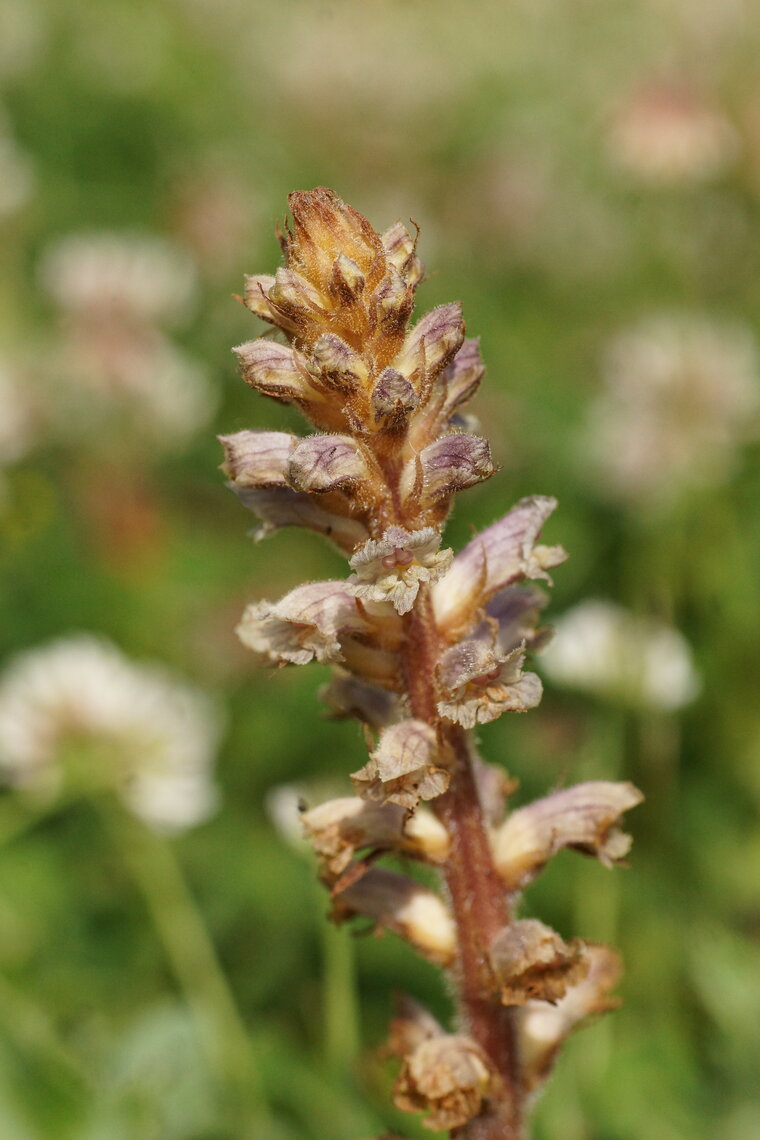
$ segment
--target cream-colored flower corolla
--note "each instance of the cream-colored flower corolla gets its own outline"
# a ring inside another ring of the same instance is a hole
[[[602,697],[634,705],[673,710],[688,704],[699,692],[699,678],[693,663],[690,646],[680,632],[652,619],[642,618],[609,601],[592,599],[578,605],[556,621],[554,639],[541,655],[539,663],[546,677],[559,685],[587,691]]]
[[[442,536],[436,528],[427,527],[412,533],[399,526],[390,526],[379,540],[369,539],[350,559],[350,566],[356,572],[349,580],[349,587],[356,597],[376,601],[389,601],[400,615],[406,613],[412,608],[421,584],[425,582],[434,582],[441,578],[450,567],[453,557],[452,549],[439,550]]]
[[[604,390],[591,406],[588,427],[583,443],[584,464],[590,453],[605,492],[646,505],[670,502],[686,487],[714,484],[730,473],[739,446],[760,433],[760,368],[757,346],[751,330],[737,322],[719,321],[688,313],[659,313],[641,321],[612,339],[603,357]]]
[[[221,726],[218,711],[204,694],[157,667],[133,663],[107,640],[82,633],[20,654],[11,661],[0,681],[0,779],[8,785],[48,797],[66,781],[64,755],[73,755],[77,744],[96,758],[97,768],[77,775],[84,787],[115,786],[132,812],[158,830],[175,831],[197,824],[212,813],[218,800],[211,772]]]
[[[722,112],[699,93],[684,85],[650,82],[636,90],[619,109],[612,123],[608,141],[610,156],[619,167],[640,181],[655,186],[665,186],[703,183],[722,174],[736,158],[740,150],[737,131]]]

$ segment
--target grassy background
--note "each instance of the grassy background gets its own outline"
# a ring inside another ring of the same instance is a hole
[[[217,766],[223,805],[212,821],[167,844],[122,815],[85,802],[30,817],[9,793],[0,798],[0,1138],[88,1140],[359,1140],[396,1126],[411,1138],[425,1133],[387,1108],[391,1073],[376,1060],[394,988],[404,987],[445,1016],[449,1000],[436,974],[399,943],[327,931],[310,862],[276,833],[263,806],[268,791],[283,783],[319,780],[339,789],[363,758],[358,730],[319,719],[319,669],[256,673],[231,633],[244,602],[342,569],[340,559],[312,537],[287,532],[256,548],[244,535],[251,521],[223,486],[214,431],[296,426],[294,414],[257,398],[238,380],[228,348],[257,334],[256,321],[231,299],[246,272],[272,272],[280,257],[272,229],[290,189],[329,184],[381,228],[410,216],[422,226],[421,253],[430,273],[418,308],[461,297],[470,334],[480,334],[489,375],[477,405],[503,470],[489,485],[462,496],[450,531],[455,546],[525,493],[555,493],[562,503],[548,537],[567,546],[572,559],[557,572],[551,613],[598,595],[671,621],[690,638],[702,679],[702,696],[680,716],[547,689],[541,709],[524,718],[504,718],[481,734],[486,758],[506,764],[526,799],[570,778],[633,778],[648,796],[631,820],[636,842],[630,869],[611,875],[598,865],[563,854],[529,893],[524,906],[566,934],[613,941],[626,955],[622,1010],[570,1042],[536,1115],[535,1140],[743,1140],[760,1133],[756,1070],[760,1046],[760,871],[757,682],[760,475],[752,442],[738,449],[732,476],[681,494],[667,509],[613,501],[583,451],[583,422],[600,385],[600,355],[612,335],[650,312],[674,309],[756,323],[760,314],[760,91],[755,70],[760,29],[739,0],[645,0],[630,5],[601,0],[299,2],[295,0],[8,0],[0,17],[0,68],[6,124],[33,177],[28,198],[1,220],[0,325],[3,346],[46,401],[58,369],[56,312],[39,284],[39,264],[52,241],[79,230],[155,233],[185,248],[197,263],[199,295],[171,336],[208,370],[221,403],[213,425],[170,453],[133,428],[70,438],[52,431],[3,473],[0,650],[4,657],[76,629],[103,632],[134,658],[160,660],[219,697],[230,719]],[[610,153],[610,121],[632,90],[663,78],[697,84],[732,125],[740,144],[736,159],[710,179],[660,185],[621,170]]]

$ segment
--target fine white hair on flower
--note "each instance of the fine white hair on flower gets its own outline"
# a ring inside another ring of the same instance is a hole
[[[656,313],[621,331],[606,347],[603,362],[604,389],[591,407],[587,432],[583,442],[584,464],[590,454],[607,493],[646,504],[667,502],[688,486],[718,482],[730,471],[740,445],[760,435],[760,365],[757,346],[751,330],[739,322],[712,319],[690,312]]]
[[[679,631],[652,619],[640,617],[609,601],[592,599],[579,604],[556,621],[554,638],[538,659],[538,666],[548,679],[561,686],[583,690],[602,697],[634,705],[673,710],[684,706],[697,696],[700,685],[689,644]]]
[[[175,831],[198,824],[214,811],[218,797],[211,773],[221,730],[220,712],[206,695],[159,667],[133,663],[108,641],[93,635],[79,633],[27,651],[13,658],[0,679],[0,782],[50,797],[69,778],[84,789],[114,786],[133,813],[158,830]],[[79,751],[93,766],[73,774],[66,771],[66,758],[76,757]]]

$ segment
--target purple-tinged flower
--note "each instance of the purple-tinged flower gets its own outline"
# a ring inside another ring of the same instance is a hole
[[[397,694],[385,688],[365,682],[344,669],[336,667],[332,680],[319,690],[319,697],[326,704],[330,716],[336,719],[353,717],[370,727],[378,730],[404,718],[404,707]]]
[[[490,478],[496,472],[488,442],[481,437],[458,432],[450,432],[427,446],[416,456],[408,461],[402,474],[399,487],[402,501],[407,504],[414,504],[423,509],[434,506],[457,492]]]
[[[412,238],[403,223],[398,222],[381,235],[381,240],[388,261],[398,272],[407,286],[416,287],[423,277],[423,267],[416,255],[416,239]]]
[[[318,371],[320,380],[330,388],[349,393],[366,384],[369,376],[369,372],[366,361],[340,337],[332,333],[325,333],[318,338],[311,349],[309,362],[313,371]]]
[[[461,305],[457,302],[439,306],[424,316],[408,334],[401,350],[393,362],[393,366],[408,378],[418,393],[422,393],[452,359],[461,347],[464,337],[464,325],[461,313]]]
[[[317,503],[312,495],[295,491],[288,487],[257,488],[231,482],[230,486],[241,502],[261,520],[261,525],[252,532],[255,540],[259,541],[275,530],[289,526],[299,526],[322,534],[333,542],[339,549],[348,554],[367,538],[367,529],[357,520],[325,509],[324,499]]]
[[[349,486],[365,480],[368,475],[367,465],[360,446],[349,436],[335,435],[314,435],[301,440],[291,454],[288,472],[288,480],[296,490],[311,493],[320,493]]]
[[[258,656],[262,664],[285,662],[304,664],[314,659],[321,663],[341,661],[340,634],[349,632],[362,633],[372,628],[359,612],[355,599],[346,591],[344,583],[336,581],[324,581],[304,585],[296,588],[276,603],[264,601],[248,605],[236,630],[240,640]]]
[[[533,881],[549,860],[561,849],[570,848],[594,856],[608,868],[623,859],[629,851],[632,841],[630,836],[621,831],[618,825],[622,813],[642,802],[643,794],[629,782],[590,781],[553,793],[511,813],[492,838],[495,865],[509,890],[520,890]]]
[[[388,727],[381,733],[377,747],[364,767],[350,776],[359,795],[368,800],[384,803],[395,803],[413,811],[420,800],[430,800],[445,792],[449,784],[450,776],[446,769],[438,766],[438,745],[434,729],[424,721],[409,719]]]
[[[284,432],[245,430],[234,434],[217,436],[225,452],[225,461],[221,468],[231,481],[233,488],[244,487],[269,488],[287,486],[286,476],[290,454],[297,442],[297,437]]]
[[[477,536],[455,557],[450,570],[433,588],[433,598],[437,624],[442,633],[452,639],[468,628],[481,606],[500,590],[525,578],[542,578],[550,581],[547,570],[565,560],[566,554],[560,546],[535,546],[542,525],[558,504],[555,498],[544,496],[532,496],[519,501],[507,515]]]
[[[457,643],[445,652],[438,663],[437,672],[444,699],[438,703],[438,712],[444,717],[469,729],[480,723],[488,723],[506,712],[523,712],[538,705],[542,695],[542,684],[535,674],[522,672],[525,655],[524,643],[519,645],[505,656],[485,640],[473,639]]]
[[[251,387],[266,395],[282,400],[321,400],[321,396],[311,385],[302,360],[294,349],[267,338],[260,338],[233,348],[243,378]]]
[[[409,417],[415,411],[420,401],[410,381],[395,368],[389,367],[382,371],[372,391],[371,404],[376,423],[385,430],[399,432],[405,428]]]
[[[350,566],[355,572],[347,584],[356,597],[376,602],[390,602],[399,614],[407,613],[412,608],[422,582],[435,582],[449,569],[454,553],[449,549],[439,551],[441,536],[438,529],[430,527],[410,532],[399,526],[390,526],[379,540],[370,539],[350,558]]]

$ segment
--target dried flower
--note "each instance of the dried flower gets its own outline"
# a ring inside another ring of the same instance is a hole
[[[449,774],[436,763],[439,756],[435,732],[427,723],[417,720],[406,720],[386,728],[381,734],[378,746],[367,765],[351,777],[357,792],[366,799],[399,804],[404,808],[414,809],[419,800],[431,800],[445,791],[449,783]]]
[[[490,948],[490,959],[501,994],[501,1000],[506,1005],[524,1005],[530,998],[554,1003],[562,997],[568,988],[585,976],[588,966],[584,944],[576,940],[566,943],[546,925],[534,919],[524,919],[512,923],[497,936]]]
[[[437,1131],[459,1128],[479,1114],[493,1077],[486,1056],[472,1039],[463,1035],[440,1035],[424,1041],[407,1057],[394,1089],[394,1102],[400,1109],[412,1112],[430,1112],[424,1121],[425,1127]]]
[[[449,568],[454,553],[448,549],[439,552],[441,535],[434,527],[427,527],[411,533],[401,527],[393,526],[387,529],[380,540],[369,539],[351,558],[350,565],[357,573],[348,581],[356,597],[390,602],[400,615],[412,608],[421,583],[437,581]]]
[[[0,775],[9,785],[43,795],[51,795],[64,780],[74,778],[62,766],[67,746],[79,744],[94,751],[97,768],[78,774],[85,787],[117,787],[129,808],[153,827],[171,832],[202,822],[214,809],[217,798],[210,774],[219,732],[219,715],[204,695],[157,668],[133,664],[106,640],[81,634],[24,653],[12,660],[0,682]]]

